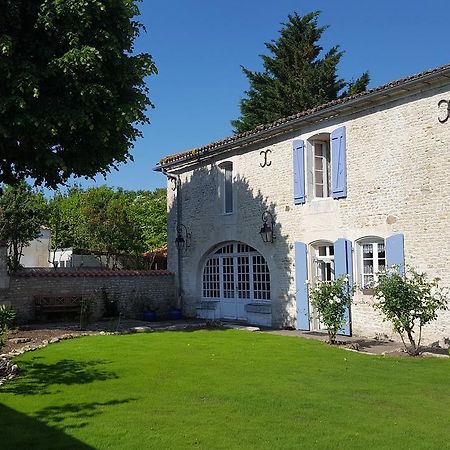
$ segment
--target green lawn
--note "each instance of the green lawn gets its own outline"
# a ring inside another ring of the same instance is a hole
[[[450,448],[450,361],[436,358],[425,359],[374,357],[332,348],[320,342],[288,337],[228,330],[224,331],[169,332],[135,335],[86,337],[52,345],[42,350],[23,355],[18,361],[24,372],[21,377],[0,389],[0,449],[166,449],[189,448],[214,449],[294,449],[307,448],[330,449],[440,449]]]

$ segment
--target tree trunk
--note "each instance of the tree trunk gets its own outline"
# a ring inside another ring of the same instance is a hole
[[[408,329],[409,330],[406,330],[409,341],[411,345],[411,346],[408,350],[407,348],[408,353],[412,356],[417,356],[420,354],[420,350],[414,338],[412,330]]]

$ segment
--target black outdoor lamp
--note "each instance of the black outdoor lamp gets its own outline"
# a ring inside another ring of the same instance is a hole
[[[188,240],[190,236],[189,232],[188,234],[186,227],[182,224],[178,224],[180,225],[177,225],[177,236],[175,240],[175,243],[177,248],[179,252],[188,248],[189,246]]]
[[[273,243],[275,238],[274,235],[274,229],[273,231],[274,224],[274,220],[272,214],[267,211],[262,214],[262,216],[263,226],[261,227],[260,232],[259,232],[264,243]]]

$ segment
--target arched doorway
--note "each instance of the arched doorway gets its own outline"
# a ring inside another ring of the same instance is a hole
[[[246,244],[237,242],[231,242],[222,245],[208,256],[204,265],[202,277],[202,296],[204,300],[212,300],[218,302],[220,317],[225,319],[248,320],[247,306],[252,303],[265,304],[270,304],[270,274],[265,258],[253,248]]]

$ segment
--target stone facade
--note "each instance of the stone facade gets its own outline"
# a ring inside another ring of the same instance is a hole
[[[332,242],[344,237],[353,243],[354,258],[353,273],[355,280],[361,279],[356,256],[358,240],[368,236],[384,238],[396,233],[405,234],[405,263],[442,280],[442,286],[450,287],[450,121],[440,123],[438,104],[442,99],[450,100],[450,80],[445,81],[413,87],[393,96],[378,96],[374,101],[355,108],[344,108],[319,121],[298,122],[288,130],[220,152],[212,152],[196,160],[177,163],[166,169],[173,175],[180,177],[181,210],[179,219],[191,234],[190,247],[181,254],[183,308],[186,314],[196,316],[202,297],[202,270],[208,254],[221,243],[235,241],[251,245],[266,259],[271,275],[271,320],[274,327],[296,326],[296,289],[294,243],[298,241],[309,244],[320,241]],[[307,176],[305,204],[293,204],[293,139],[303,139],[306,143],[311,136],[330,132],[343,125],[346,129],[347,181],[347,197],[339,199],[313,199]],[[351,312],[353,334],[371,337],[378,333],[392,335],[392,330],[371,307],[372,299],[370,294],[358,292]],[[168,187],[169,229],[169,270],[177,272],[177,250],[173,244],[176,236],[176,191],[170,181]],[[223,173],[219,166],[225,161],[233,163],[234,213],[224,215]],[[450,336],[450,311],[440,313],[439,318],[425,330],[425,341],[436,341]],[[263,243],[259,234],[262,223],[261,214],[268,209],[275,216],[275,243]],[[264,153],[267,149],[270,165],[263,167]]]

